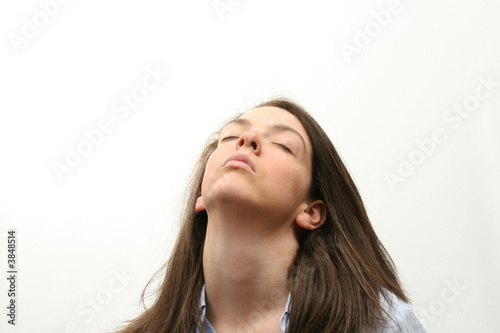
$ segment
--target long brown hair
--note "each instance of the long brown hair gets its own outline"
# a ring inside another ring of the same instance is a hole
[[[310,199],[323,199],[327,208],[326,221],[319,229],[302,233],[299,240],[299,249],[288,274],[291,297],[291,308],[287,333],[356,332],[382,325],[387,314],[382,305],[382,297],[390,302],[389,291],[403,301],[408,302],[397,275],[394,263],[376,235],[369,220],[360,195],[344,164],[327,135],[314,119],[299,105],[287,99],[280,98],[263,103],[256,107],[269,106],[281,108],[296,116],[307,132],[313,149],[313,171],[311,177]],[[217,146],[217,137],[219,132],[215,132],[206,145],[192,174],[186,197],[181,229],[170,259],[155,275],[165,271],[163,282],[157,291],[157,297],[153,305],[121,331],[121,333],[191,333],[196,324],[201,329],[200,314],[200,295],[204,282],[202,258],[207,222],[207,212],[194,213],[196,198],[201,195],[201,184],[208,159]],[[143,303],[145,292],[154,276],[144,290],[141,297]]]

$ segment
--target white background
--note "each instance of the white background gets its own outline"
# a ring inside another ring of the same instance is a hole
[[[382,29],[372,14],[387,9],[387,1],[229,1],[231,8],[220,16],[211,1],[72,1],[59,5],[45,23],[40,3],[32,0],[1,2],[0,13],[2,40],[0,44],[0,270],[1,332],[103,332],[140,313],[139,298],[144,285],[167,258],[175,240],[182,195],[188,176],[208,136],[229,117],[278,94],[296,99],[315,117],[332,139],[360,190],[374,228],[398,266],[402,280],[411,297],[414,310],[429,332],[500,332],[500,210],[498,205],[500,190],[500,86],[480,89],[482,78],[500,82],[500,2],[494,0],[474,1],[402,1]],[[67,146],[74,149],[86,139],[82,131],[94,130],[105,117],[113,121],[113,130],[75,167],[58,179],[52,163],[66,164]],[[7,229],[17,228],[18,244],[17,326],[7,325]],[[149,66],[170,74],[122,120],[113,110],[113,102],[140,86]],[[391,187],[385,174],[397,174],[402,160],[411,159],[419,164]],[[447,112],[456,105],[474,101],[477,88],[484,98],[462,117]],[[416,143],[428,140],[439,127],[446,140],[430,145],[425,155]],[[359,33],[367,28],[371,36],[364,46]],[[348,44],[358,50],[347,57],[342,50]],[[29,36],[28,22],[41,26]],[[121,283],[114,275],[124,275]]]

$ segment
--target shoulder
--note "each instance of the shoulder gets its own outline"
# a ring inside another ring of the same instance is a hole
[[[386,290],[386,295],[381,297],[381,303],[385,311],[384,318],[386,321],[385,325],[369,333],[427,333],[415,315],[410,305],[401,300],[392,293]]]

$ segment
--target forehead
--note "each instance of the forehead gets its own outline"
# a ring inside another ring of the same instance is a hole
[[[250,110],[243,114],[240,118],[245,118],[250,120],[255,123],[261,122],[264,124],[269,124],[273,125],[279,123],[283,123],[290,126],[293,125],[300,127],[302,129],[302,125],[298,119],[292,114],[287,111],[277,107],[269,106],[265,106]]]
[[[251,124],[257,127],[271,127],[277,125],[286,125],[294,129],[299,132],[306,142],[309,142],[307,133],[300,121],[292,114],[289,112],[280,108],[271,106],[264,106],[266,107],[261,107],[250,110],[243,114],[240,118],[242,118],[250,121]]]

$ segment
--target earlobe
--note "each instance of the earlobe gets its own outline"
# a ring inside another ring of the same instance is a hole
[[[203,202],[203,200],[201,196],[199,196],[196,201],[195,205],[195,209],[196,213],[198,213],[204,210],[205,210],[205,206]]]
[[[304,229],[309,230],[314,230],[322,226],[326,219],[326,214],[327,212],[325,203],[321,200],[315,200],[307,205],[305,209],[300,212],[296,218],[297,225]]]

